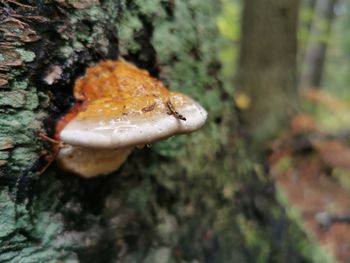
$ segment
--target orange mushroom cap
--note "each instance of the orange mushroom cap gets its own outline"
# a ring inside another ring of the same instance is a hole
[[[107,60],[87,69],[86,74],[81,78],[77,80],[74,89],[74,95],[78,102],[56,127],[56,135],[65,143],[79,147],[80,155],[83,147],[101,149],[127,149],[129,155],[131,146],[142,145],[171,136],[175,134],[188,133],[198,129],[204,124],[208,114],[197,102],[183,94],[169,91],[162,82],[150,76],[148,72],[122,60],[113,61]]]

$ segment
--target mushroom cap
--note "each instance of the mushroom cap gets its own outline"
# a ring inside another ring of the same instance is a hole
[[[135,146],[142,145],[166,138],[176,134],[187,133],[197,130],[205,124],[207,113],[204,108],[195,101],[184,94],[169,91],[160,81],[150,76],[148,72],[122,60],[114,61],[108,60],[99,63],[95,66],[87,69],[86,74],[75,83],[74,94],[77,102],[67,114],[58,123],[56,127],[56,136],[64,142],[64,147],[59,150],[57,157],[57,162],[63,169],[80,175],[84,177],[91,177],[112,172],[118,169],[127,158]]]
[[[59,133],[60,139],[66,143],[79,146],[98,148],[108,148],[112,149],[129,147],[149,143],[169,137],[176,134],[187,133],[197,130],[203,126],[207,117],[207,111],[195,101],[184,94],[169,91],[160,81],[150,76],[148,72],[122,60],[116,61],[106,61],[88,69],[86,75],[77,81],[74,90],[75,97],[83,103],[76,114],[63,128]]]

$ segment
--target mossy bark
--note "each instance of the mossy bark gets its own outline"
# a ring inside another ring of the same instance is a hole
[[[4,14],[19,21],[12,22],[17,26],[18,38],[8,35],[0,47],[10,51],[1,57],[2,82],[0,120],[1,151],[0,236],[0,262],[194,262],[251,262],[255,256],[259,262],[267,262],[273,256],[283,261],[287,259],[292,248],[279,249],[289,240],[288,234],[277,229],[278,239],[274,223],[280,224],[280,211],[266,192],[266,185],[252,180],[257,166],[247,157],[244,141],[239,135],[232,97],[225,92],[220,77],[220,63],[217,58],[219,44],[215,21],[216,13],[209,1],[195,0],[170,1],[152,0],[127,0],[29,1],[12,1],[1,5]],[[134,152],[120,170],[110,175],[87,180],[61,171],[54,163],[42,174],[38,173],[45,164],[42,149],[50,149],[50,145],[38,137],[38,132],[46,132],[51,136],[56,120],[71,106],[73,81],[82,74],[86,67],[102,59],[122,57],[149,71],[162,80],[173,90],[179,90],[197,99],[209,112],[208,122],[202,130],[189,136],[178,136]],[[276,217],[266,217],[273,210]],[[260,222],[272,226],[261,228]],[[22,37],[29,34],[29,40]],[[254,181],[252,187],[246,184]],[[299,258],[295,255],[295,263]]]

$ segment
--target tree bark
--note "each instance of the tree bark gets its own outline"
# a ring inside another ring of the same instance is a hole
[[[300,84],[301,88],[320,87],[322,79],[324,64],[326,56],[326,52],[331,30],[332,23],[334,19],[334,9],[337,2],[336,0],[317,0],[314,13],[315,12],[307,47],[305,52],[304,59],[302,66],[303,70],[302,71]]]
[[[281,1],[265,0],[254,0],[245,2],[243,13],[242,30],[241,55],[238,76],[238,88],[250,98],[251,104],[249,108],[243,112],[245,122],[250,133],[258,144],[273,136],[281,130],[287,123],[288,118],[298,106],[296,87],[296,50],[297,46],[296,37],[298,6],[298,1],[293,1],[285,0]]]
[[[227,245],[241,239],[237,226],[232,228],[229,218],[234,218],[235,209],[229,205],[233,197],[233,183],[230,178],[234,169],[230,161],[234,148],[229,127],[234,130],[235,118],[231,100],[223,90],[219,77],[219,63],[217,59],[215,17],[209,1],[115,1],[81,0],[77,1],[6,1],[1,3],[1,76],[1,111],[0,126],[1,142],[0,247],[0,262],[167,262],[171,260],[204,260],[211,257],[222,262],[226,259],[244,258],[245,248],[237,242],[234,248]],[[40,152],[45,148],[50,151],[50,145],[38,137],[38,132],[46,132],[51,136],[57,119],[68,110],[73,100],[72,89],[75,79],[82,75],[86,67],[106,58],[115,59],[120,56],[147,70],[153,75],[160,78],[173,90],[179,90],[199,100],[210,113],[208,125],[201,131],[189,136],[179,136],[135,152],[117,173],[89,180],[61,172],[54,164],[43,174],[38,173],[46,163]],[[228,231],[236,237],[231,241],[227,235],[218,235]],[[226,194],[222,195],[224,187],[228,189]]]
[[[255,164],[250,160],[244,146],[245,142],[239,136],[239,126],[231,98],[224,90],[220,75],[220,64],[217,58],[218,46],[215,15],[210,1],[184,0],[172,1],[86,0],[16,1],[1,2],[0,29],[3,33],[1,42],[0,153],[1,158],[0,197],[0,262],[167,262],[250,262],[254,256],[267,260],[275,257],[285,261],[293,248],[288,245],[288,254],[280,249],[280,239],[290,240],[290,235],[279,228],[277,240],[275,225],[278,220],[267,216],[272,206],[277,209],[270,193],[266,194],[266,185],[254,182],[253,187],[244,186],[247,177],[254,177]],[[53,164],[43,174],[39,172],[46,163],[43,150],[50,150],[50,144],[40,139],[39,131],[52,135],[56,120],[68,110],[73,101],[72,88],[74,82],[88,66],[107,58],[116,59],[119,55],[163,80],[172,90],[179,90],[199,100],[209,113],[209,119],[204,129],[189,136],[179,136],[134,152],[120,170],[112,174],[88,180],[63,172]],[[295,262],[300,262],[297,253],[293,253]]]

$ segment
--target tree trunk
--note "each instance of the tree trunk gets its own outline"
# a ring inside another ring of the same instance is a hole
[[[228,231],[239,240],[238,227],[232,227],[229,218],[233,218],[235,208],[227,206],[233,197],[234,189],[232,178],[233,166],[230,162],[234,147],[229,134],[234,128],[235,119],[231,100],[223,90],[219,77],[219,64],[217,57],[215,15],[208,1],[115,1],[82,0],[78,1],[37,1],[8,1],[1,4],[1,30],[4,34],[1,44],[1,116],[0,120],[1,148],[1,179],[0,262],[167,262],[171,259],[198,260],[214,257],[218,260],[244,257],[244,247],[238,243],[229,249],[228,235],[217,235]],[[119,56],[150,71],[152,75],[160,78],[173,90],[179,90],[199,100],[210,113],[208,125],[201,131],[189,136],[179,136],[134,152],[122,169],[110,175],[88,180],[60,171],[54,164],[42,175],[37,174],[46,163],[39,153],[45,148],[49,149],[50,145],[39,138],[37,133],[47,131],[51,136],[57,119],[68,110],[73,100],[72,87],[76,78],[82,75],[86,67],[104,58],[115,58]]]
[[[317,0],[314,13],[315,12],[307,47],[305,52],[304,59],[302,66],[303,70],[302,71],[300,84],[301,88],[320,87],[322,79],[324,64],[326,55],[327,45],[328,45],[332,22],[334,18],[334,10],[337,0]]]
[[[298,1],[293,1],[285,0],[281,1],[265,0],[253,0],[245,2],[243,13],[242,36],[240,65],[238,76],[238,88],[250,98],[251,102],[250,107],[243,112],[244,119],[250,133],[259,144],[269,138],[273,137],[283,127],[287,124],[288,116],[298,107],[296,87],[296,50],[297,46],[296,39],[298,5]]]
[[[0,152],[1,159],[0,226],[0,262],[104,262],[194,262],[250,262],[255,257],[268,261],[273,257],[286,261],[293,249],[281,250],[280,246],[289,240],[289,232],[281,229],[280,220],[265,217],[276,206],[269,193],[266,198],[266,186],[248,178],[254,176],[255,165],[249,158],[238,132],[239,128],[231,97],[224,91],[220,77],[220,64],[217,58],[218,47],[215,14],[210,1],[186,0],[171,1],[87,0],[15,1],[1,2],[0,30],[2,34],[1,43]],[[117,59],[118,55],[150,71],[152,75],[160,78],[173,90],[179,90],[199,100],[209,113],[207,125],[200,131],[188,136],[179,136],[134,152],[120,170],[112,174],[88,180],[63,172],[53,164],[43,173],[39,174],[46,162],[43,149],[50,149],[50,145],[38,136],[39,131],[52,135],[56,120],[68,110],[73,100],[72,89],[75,79],[82,75],[86,67],[106,58]],[[246,187],[244,181],[253,181],[253,187]],[[297,254],[293,253],[295,262],[300,262]],[[261,219],[261,223],[254,221],[254,215]],[[289,15],[281,8],[282,16]],[[287,222],[282,220],[282,225],[288,227]],[[292,73],[288,75],[293,83]]]

